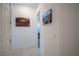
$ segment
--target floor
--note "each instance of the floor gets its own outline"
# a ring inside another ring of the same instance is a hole
[[[17,48],[13,49],[13,56],[39,56],[38,49],[39,48],[33,47],[29,48]]]

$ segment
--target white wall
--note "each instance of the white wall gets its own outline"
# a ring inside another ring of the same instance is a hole
[[[21,5],[12,5],[12,47],[15,48],[22,48],[33,47],[37,46],[37,38],[36,25],[36,9],[32,7]],[[15,24],[15,18],[17,17],[21,17],[30,18],[30,27],[16,27]]]
[[[3,47],[1,45],[2,45],[2,41],[1,34],[2,33],[1,30],[1,3],[0,5],[0,47]],[[0,56],[1,54],[1,48],[0,49]]]
[[[79,28],[78,24],[79,26],[78,22],[79,23],[78,19],[79,21],[79,4],[61,4],[60,7],[61,5],[60,9],[60,13],[59,26],[60,30],[59,28],[60,38],[59,37],[60,42],[60,47],[59,45],[60,48],[59,49],[60,55],[79,55],[78,52],[79,54],[79,46],[78,48],[79,43],[77,45],[77,41],[78,43],[79,41],[78,38],[79,40],[79,34],[78,36],[79,32],[78,30]]]
[[[1,32],[0,33],[1,33],[0,37],[1,35],[0,39],[0,43],[1,47],[0,45],[1,53],[1,55],[5,56],[10,55],[10,5],[8,4],[3,4],[5,3],[1,4],[0,5],[1,9],[0,7],[1,14],[0,12],[1,16],[0,14],[1,19],[0,17],[0,23],[1,21],[0,26]]]
[[[78,22],[79,17],[78,15],[79,15],[78,11],[79,9],[79,4],[57,4],[53,3],[55,4],[51,3],[53,4],[39,4],[39,6],[38,10],[41,10],[41,15],[42,15],[49,9],[51,8],[53,11],[53,19],[51,20],[55,20],[54,23],[53,25],[53,23],[45,25],[42,24],[42,16],[41,17],[41,41],[44,43],[40,46],[43,46],[41,48],[43,53],[41,54],[46,55],[69,55],[67,56],[72,55],[79,55],[79,49],[78,44],[79,46],[79,39],[78,41],[79,37],[79,31],[78,33],[79,25],[78,27],[79,21]]]
[[[56,39],[57,34],[56,36],[57,30],[56,31],[57,24],[56,26],[57,23],[56,22],[58,19],[59,8],[58,10],[59,6],[59,4],[49,4],[45,3],[47,4],[39,4],[39,8],[38,8],[41,12],[41,49],[42,55],[57,55],[57,50],[58,52],[57,47],[57,37]],[[53,11],[53,21],[55,21],[49,24],[43,25],[42,19],[42,15],[47,11],[50,9],[54,10]]]

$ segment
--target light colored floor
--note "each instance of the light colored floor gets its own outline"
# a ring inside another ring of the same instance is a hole
[[[17,48],[13,49],[13,56],[38,56],[39,55],[38,50],[37,48],[33,47],[31,48]]]

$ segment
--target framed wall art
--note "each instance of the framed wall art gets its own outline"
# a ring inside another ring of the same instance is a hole
[[[28,18],[20,17],[16,17],[16,26],[18,27],[22,27],[26,26],[29,27],[30,25],[30,19]]]
[[[43,16],[43,22],[44,26],[46,24],[52,23],[52,9],[49,9]]]

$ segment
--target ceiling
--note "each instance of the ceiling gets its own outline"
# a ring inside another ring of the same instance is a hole
[[[38,3],[12,3],[15,5],[20,5],[32,7],[37,8],[38,7]]]

